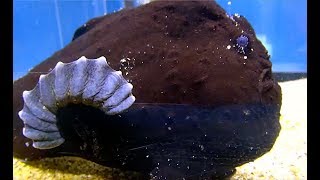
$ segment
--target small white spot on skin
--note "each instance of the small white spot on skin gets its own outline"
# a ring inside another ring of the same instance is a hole
[[[29,147],[30,145],[29,141],[28,143],[27,141],[25,144],[26,147]]]
[[[250,110],[244,110],[243,112],[245,115],[249,115],[250,114]]]
[[[247,59],[247,56],[244,56],[244,59]]]
[[[228,44],[227,49],[231,49],[231,45],[229,45]]]

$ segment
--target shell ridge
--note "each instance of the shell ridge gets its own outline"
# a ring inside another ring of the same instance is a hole
[[[131,96],[131,94],[128,94],[126,97],[125,95],[123,99],[122,97],[123,101],[118,102],[118,103],[107,106],[103,106],[106,108],[110,110],[116,107],[121,104],[124,100]]]
[[[122,76],[118,75],[120,74],[116,72],[118,71],[112,71],[106,78],[106,79],[103,84],[101,90],[100,88],[100,92],[96,95],[94,100],[103,102],[107,99],[111,97],[112,95],[120,86]],[[111,90],[106,88],[110,86],[111,88]],[[112,82],[114,84],[108,84]]]
[[[122,85],[112,94],[112,96],[105,101],[103,107],[112,108],[112,107],[116,107],[118,105],[129,96],[130,96],[131,92],[133,87],[131,83],[126,83]]]
[[[55,140],[61,138],[61,136],[60,132],[45,132],[34,129],[28,126],[27,126],[23,128],[23,135],[33,140]]]
[[[23,121],[23,122],[29,126],[33,127],[34,129],[38,129],[42,131],[58,131],[58,129],[55,123],[51,122],[43,121],[43,120],[38,118],[31,113],[26,106],[23,111],[19,111],[18,115]],[[38,128],[35,127],[38,126]]]
[[[85,76],[85,73],[87,69],[88,63],[87,59],[83,56],[73,63],[75,63],[75,68],[73,72],[72,71],[72,76],[70,80],[70,91],[71,95],[75,97],[79,96],[83,96],[82,95],[84,88],[85,83],[87,76]]]
[[[61,62],[58,62],[55,67],[53,71],[55,74],[55,80],[54,85],[55,89],[56,99],[57,102],[60,101],[65,93],[64,92],[65,82],[66,84],[65,75],[64,77],[63,72],[65,64]]]
[[[92,60],[93,65],[92,66],[91,73],[88,77],[88,81],[84,89],[83,96],[86,99],[94,99],[94,95],[100,92],[101,88],[102,88],[101,83],[105,79],[103,75],[108,73],[107,64],[108,63],[104,60],[100,58],[99,58],[95,60]]]
[[[99,87],[100,87],[98,92],[93,95],[93,99],[95,100],[97,95],[98,95],[103,87],[104,83],[106,80],[108,76],[103,76],[101,82],[100,80]],[[105,61],[106,63],[106,67],[105,65],[106,69],[107,74],[108,73],[112,73],[114,70],[108,65],[107,61]]]
[[[39,149],[49,149],[54,148],[59,146],[63,143],[64,143],[65,140],[62,138],[59,139],[51,141],[34,141],[33,143],[33,147]]]
[[[37,115],[32,112],[26,104],[25,104],[23,109],[20,111],[25,111],[25,109],[29,109],[27,111],[31,112],[29,114],[37,118],[42,121],[44,121],[48,123],[56,124],[56,121],[46,120],[48,119],[38,117]]]
[[[55,88],[55,93],[57,102],[60,102],[66,99],[68,99],[70,92],[70,78],[71,80],[73,70],[76,64],[73,62],[69,63],[65,63],[59,62],[56,66],[54,70],[55,74],[55,84],[54,82]]]
[[[135,99],[136,98],[132,95],[129,95],[127,98],[118,105],[113,108],[111,108],[111,109],[107,111],[107,114],[113,115],[119,113],[120,113],[126,110],[134,103]]]
[[[43,77],[42,79],[40,75],[39,81],[40,95],[40,99],[42,103],[51,113],[55,114],[57,106],[56,108],[56,105],[57,101],[56,100],[56,96],[54,91],[54,87],[51,87],[55,84],[53,83],[54,81],[55,75],[52,71],[47,74],[48,75],[43,75]],[[46,86],[49,94],[45,95],[44,92],[44,86]],[[52,103],[44,102],[47,100],[49,101],[52,100]],[[50,100],[47,99],[50,98],[50,95],[52,96]]]
[[[91,75],[93,71],[91,70],[94,69],[90,66],[94,66],[94,65],[91,59],[87,59],[88,61],[88,63],[87,68],[85,72],[86,72],[86,79],[84,84],[83,87],[81,95],[83,98],[83,94],[86,88],[87,87],[90,80],[90,78],[89,78]]]
[[[67,83],[68,81],[67,85],[66,90],[67,88],[67,94],[66,94],[69,98],[70,96],[70,85],[71,87],[70,83],[71,85],[72,72],[73,72],[75,67],[75,63],[70,62],[72,63],[70,63],[70,68],[68,72],[66,73],[67,79]]]
[[[39,95],[39,88],[38,83],[35,88],[33,90],[29,91],[23,95],[25,104],[33,115],[34,115],[40,119],[46,120],[48,121],[55,122],[56,120],[56,116],[49,111],[48,111],[46,107],[41,103]]]

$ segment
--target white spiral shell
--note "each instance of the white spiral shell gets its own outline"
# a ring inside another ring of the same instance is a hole
[[[132,94],[133,85],[127,82],[123,77],[121,71],[115,71],[107,64],[105,56],[97,59],[88,59],[83,56],[76,61],[69,63],[58,62],[54,69],[46,75],[41,75],[38,83],[32,91],[23,91],[24,108],[18,113],[20,118],[24,121],[23,135],[33,140],[33,147],[40,149],[50,149],[61,145],[65,140],[61,135],[57,126],[56,114],[59,107],[62,107],[69,103],[81,103],[99,108],[108,115],[112,115],[120,113],[129,108],[134,103],[135,98]]]

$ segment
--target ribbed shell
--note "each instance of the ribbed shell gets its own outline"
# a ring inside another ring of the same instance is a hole
[[[41,75],[37,84],[33,90],[23,92],[24,107],[19,113],[20,118],[23,120],[25,125],[23,131],[24,136],[33,140],[33,147],[40,149],[48,149],[56,147],[62,144],[65,140],[61,135],[56,124],[56,115],[58,108],[62,107],[70,103],[81,103],[93,106],[100,109],[108,115],[112,115],[120,113],[129,108],[134,103],[135,98],[132,94],[133,85],[127,82],[123,77],[121,71],[115,71],[107,64],[105,56],[97,59],[88,59],[83,56],[76,61],[69,63],[58,62],[54,69],[46,75]]]

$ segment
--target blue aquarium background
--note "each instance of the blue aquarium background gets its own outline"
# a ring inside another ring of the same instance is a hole
[[[76,29],[92,18],[115,12],[124,8],[124,1],[118,0],[13,0],[13,79],[15,80],[23,76],[32,68],[50,56],[70,43]],[[229,14],[233,14],[237,13],[246,17],[253,27],[258,37],[269,51],[273,65],[273,72],[307,72],[307,4],[306,0],[216,0]],[[134,0],[134,6],[138,6],[149,0]]]

